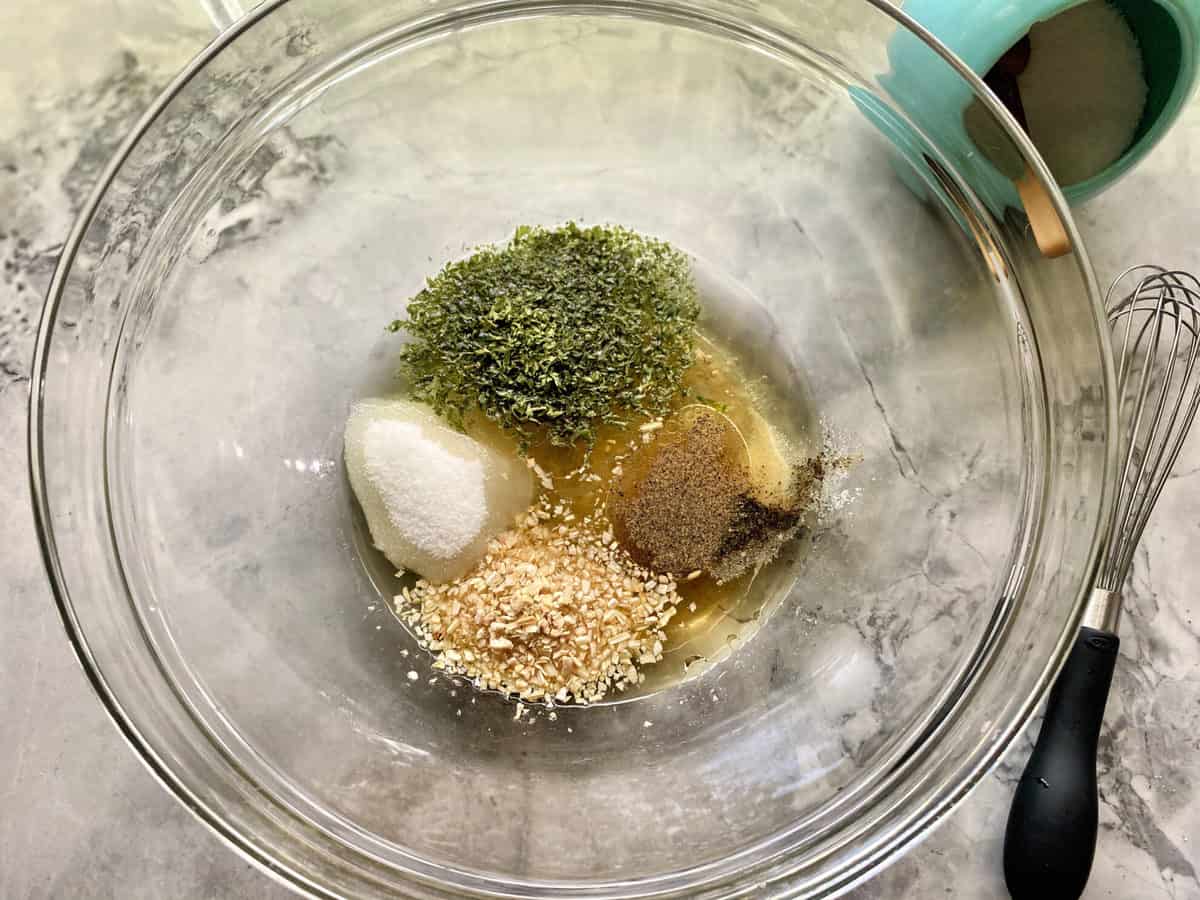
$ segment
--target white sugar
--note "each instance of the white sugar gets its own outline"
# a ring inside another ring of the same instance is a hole
[[[514,516],[528,508],[533,496],[533,477],[522,462],[447,426],[424,404],[392,398],[367,398],[354,403],[345,428],[346,472],[369,529],[373,543],[397,569],[408,570],[438,585],[464,575],[482,558],[489,540],[511,525]]]
[[[1035,25],[1030,31],[1031,53],[1028,66],[1018,79],[1030,135],[1060,184],[1072,185],[1092,177],[1116,161],[1129,148],[1137,132],[1146,102],[1147,91],[1140,48],[1132,31],[1119,11],[1102,0],[1091,0]]]
[[[365,431],[363,449],[366,475],[382,501],[390,521],[400,534],[417,549],[439,559],[450,559],[461,553],[479,534],[488,516],[484,468],[480,459],[470,459],[457,455],[438,442],[429,438],[420,426],[409,422],[383,419],[370,422]]]

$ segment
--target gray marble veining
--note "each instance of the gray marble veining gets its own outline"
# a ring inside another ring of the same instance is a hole
[[[210,35],[199,9],[183,0],[160,0],[153,4],[75,0],[35,18],[31,0],[16,0],[0,11],[0,123],[0,416],[7,426],[0,434],[0,499],[10,513],[0,551],[4,627],[0,632],[0,714],[6,724],[0,743],[3,777],[0,807],[0,897],[86,896],[157,897],[287,896],[285,892],[220,845],[150,778],[107,721],[70,653],[45,583],[29,516],[25,468],[24,421],[29,359],[38,310],[73,215],[121,137],[169,77]],[[1200,631],[1191,584],[1200,573],[1200,560],[1191,550],[1200,536],[1200,439],[1188,445],[1139,549],[1127,593],[1122,653],[1101,743],[1101,838],[1088,898],[1200,899],[1200,786]],[[1138,171],[1078,213],[1102,283],[1130,263],[1151,261],[1200,271],[1200,247],[1191,239],[1200,224],[1200,205],[1189,201],[1200,181],[1200,103],[1194,103],[1172,135]],[[858,900],[910,897],[1003,898],[999,853],[1009,796],[1031,743],[1026,735],[1003,763],[922,846],[852,895]],[[904,423],[877,397],[884,446],[905,447]],[[846,641],[868,641],[879,629],[851,619],[840,624]],[[848,733],[870,733],[869,709]],[[899,450],[893,461],[904,471],[913,464]]]

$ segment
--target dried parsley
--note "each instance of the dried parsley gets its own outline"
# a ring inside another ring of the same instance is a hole
[[[459,426],[467,413],[477,409],[527,443],[543,434],[557,446],[592,441],[600,424],[625,425],[633,416],[661,414],[680,390],[681,376],[691,364],[699,307],[686,256],[664,243],[615,226],[585,228],[571,223],[554,230],[521,226],[507,246],[481,249],[467,259],[446,265],[408,305],[408,318],[391,323],[391,331],[406,330],[414,339],[401,350],[401,369],[415,396]]]

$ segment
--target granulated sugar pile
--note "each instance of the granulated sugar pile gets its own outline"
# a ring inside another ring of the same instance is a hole
[[[422,580],[395,598],[397,611],[437,656],[435,667],[471,678],[479,688],[494,689],[531,701],[551,698],[559,702],[593,703],[614,688],[621,690],[644,679],[637,667],[661,660],[666,626],[675,613],[680,599],[671,576],[656,575],[637,565],[618,544],[604,522],[587,519],[580,522],[561,505],[553,507],[544,497],[515,527],[492,540],[481,563],[465,577],[449,584],[434,585]]]
[[[372,420],[366,427],[363,444],[366,478],[378,492],[392,524],[416,548],[440,559],[450,559],[461,553],[475,538],[488,520],[484,464],[481,460],[457,455],[430,438],[418,424],[389,419]],[[454,491],[444,490],[447,483],[455,485]]]
[[[610,507],[618,539],[635,554],[640,561],[660,571],[687,572],[710,569],[738,507],[739,495],[746,491],[750,480],[743,446],[737,433],[716,413],[703,409],[679,432],[657,438],[652,444],[635,452],[622,481],[613,490]]]

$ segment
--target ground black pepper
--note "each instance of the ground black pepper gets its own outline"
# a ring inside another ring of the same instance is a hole
[[[749,478],[745,450],[735,429],[718,413],[705,409],[688,416],[688,421],[675,423],[625,465],[625,473],[610,497],[610,512],[618,538],[636,560],[654,570],[682,575],[709,568],[725,536],[728,524],[736,513],[740,497],[749,489]]]
[[[756,495],[744,445],[736,429],[723,414],[710,409],[686,413],[683,420],[671,423],[655,441],[637,452],[610,496],[609,511],[617,538],[638,562],[656,570],[683,576],[701,570],[723,583],[771,559],[800,528],[806,511],[817,499],[825,472],[825,460],[818,456],[794,467],[790,488],[782,499],[768,501]]]

